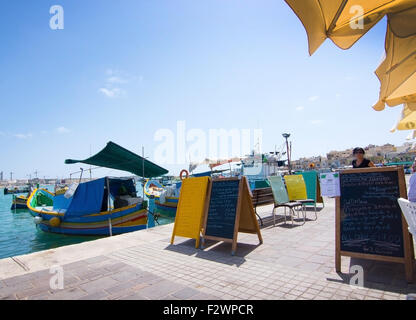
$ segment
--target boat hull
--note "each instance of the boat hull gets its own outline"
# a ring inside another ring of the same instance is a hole
[[[170,218],[174,218],[176,215],[177,207],[179,198],[170,198],[166,199],[165,203],[160,203],[159,197],[155,197],[155,210],[160,216]]]
[[[145,185],[144,188],[145,193],[148,198],[153,198],[155,205],[155,213],[163,217],[171,218],[175,218],[179,199],[178,197],[165,197],[165,202],[161,203],[159,195],[155,194],[150,191],[150,185],[154,185],[161,189],[166,189],[162,184],[155,180],[148,180]]]
[[[28,198],[24,196],[17,196],[19,197],[14,196],[13,201],[11,206],[11,210],[19,210],[28,209],[27,204],[27,200]]]
[[[147,209],[142,208],[142,203],[109,211],[75,217],[67,216],[63,213],[54,210],[50,207],[31,207],[31,200],[36,194],[36,189],[29,198],[27,204],[32,216],[39,217],[37,225],[42,231],[46,232],[71,235],[93,235],[104,236],[120,234],[146,229],[148,225]],[[44,195],[48,195],[48,193],[43,192]]]
[[[116,235],[142,230],[147,228],[147,224],[140,224],[129,226],[120,227],[116,226],[111,226],[111,235],[110,232],[110,225],[100,227],[92,228],[88,228],[88,226],[83,226],[76,228],[69,228],[64,226],[60,227],[53,227],[46,223],[42,223],[37,226],[43,231],[47,232],[59,234],[76,235],[93,235],[91,236],[99,235],[103,236]]]

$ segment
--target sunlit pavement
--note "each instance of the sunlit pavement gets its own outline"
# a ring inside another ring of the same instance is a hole
[[[261,229],[265,244],[259,245],[257,235],[239,233],[236,256],[231,256],[231,244],[208,241],[206,250],[195,249],[195,241],[177,237],[174,245],[170,245],[172,225],[163,226],[152,229],[75,245],[19,257],[0,260],[0,299],[321,299],[406,299],[407,294],[416,292],[416,285],[406,283],[403,265],[342,257],[342,274],[337,274],[334,269],[335,236],[334,199],[325,199],[325,207],[318,209],[317,221],[313,209],[307,211],[307,221],[303,225],[303,219],[296,219],[294,226],[282,219],[283,209],[279,209],[277,223],[273,227],[271,216],[272,206],[258,208],[264,223]],[[359,265],[364,268],[364,282],[362,288],[349,284],[353,273],[349,273],[350,267]],[[56,283],[56,273],[50,273],[49,268],[54,265],[62,266],[64,281],[63,289],[51,289],[50,282]]]

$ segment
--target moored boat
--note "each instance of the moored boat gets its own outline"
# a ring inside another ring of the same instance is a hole
[[[21,195],[19,196],[13,195],[12,205],[11,206],[11,210],[16,210],[27,209],[27,201],[28,197],[26,196]]]
[[[181,183],[177,183],[170,186],[165,186],[161,184],[158,180],[154,179],[149,179],[144,186],[144,192],[148,198],[154,198],[155,208],[155,212],[161,216],[171,218],[175,217],[179,198]]]
[[[15,194],[29,193],[31,189],[31,187],[29,186],[24,186],[20,187],[5,187],[3,191],[4,193],[4,195]]]
[[[114,235],[143,229],[154,226],[153,215],[147,211],[148,203],[142,198],[137,196],[135,178],[118,178],[107,177],[71,185],[66,192],[51,193],[47,190],[35,189],[30,196],[27,202],[28,208],[35,217],[35,222],[41,230],[48,232],[79,235]],[[95,155],[85,160],[65,160],[66,164],[82,163],[130,172],[136,175],[149,178],[166,174],[168,171],[120,146],[110,141],[105,148]],[[38,199],[45,197],[49,200],[43,199],[39,204]],[[79,182],[82,177],[82,169]]]
[[[40,229],[47,232],[67,234],[86,235],[111,235],[134,231],[147,228],[148,221],[147,212],[147,203],[141,197],[137,197],[134,179],[116,178],[105,177],[103,178],[79,184],[73,194],[54,194],[42,189],[35,189],[30,196],[27,202],[27,205]],[[49,203],[45,204],[45,200],[39,205],[38,201],[39,197],[49,199]]]

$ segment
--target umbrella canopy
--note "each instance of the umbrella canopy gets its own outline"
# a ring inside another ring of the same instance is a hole
[[[339,47],[343,49],[348,49],[376,24],[387,14],[394,14],[415,7],[416,5],[414,0],[285,0],[302,22],[306,30],[309,43],[309,53],[312,55],[328,37]],[[403,22],[399,19],[394,19],[393,23],[397,26],[396,29],[401,29]]]
[[[378,111],[383,110],[386,102],[391,107],[399,104],[416,102],[416,0],[285,0],[302,22],[307,32],[309,44],[309,52],[311,56],[328,37],[341,49],[348,49],[387,14],[388,20],[387,32],[385,44],[386,57],[377,70],[376,73],[381,83],[381,87],[379,101],[372,107]]]
[[[394,126],[391,130],[391,132],[395,132],[397,130],[415,130],[416,128],[416,103],[407,103],[409,104],[405,104],[399,120]]]
[[[378,111],[383,110],[385,105],[394,106],[404,103],[412,102],[416,102],[416,8],[410,11],[414,12],[411,20],[408,16],[403,17],[402,21],[409,18],[409,22],[406,26],[413,26],[413,30],[408,30],[408,34],[403,32],[406,28],[401,29],[401,33],[395,33],[393,25],[389,24],[387,32],[385,45],[386,57],[375,72],[380,81],[381,85],[379,101],[372,107]],[[401,16],[401,14],[397,14],[395,18]],[[407,36],[401,38],[399,35]]]
[[[148,178],[161,176],[169,172],[168,171],[152,162],[147,160],[132,152],[110,141],[107,144],[105,148],[95,155],[85,160],[76,160],[68,159],[64,161],[67,164],[83,163],[92,165],[125,171],[135,174],[135,175]]]

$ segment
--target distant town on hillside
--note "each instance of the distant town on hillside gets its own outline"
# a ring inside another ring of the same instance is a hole
[[[365,153],[365,157],[377,164],[408,162],[413,162],[416,155],[416,150],[412,143],[405,143],[401,146],[396,146],[392,144],[386,144],[379,146],[371,144],[365,147],[364,146]],[[307,157],[292,161],[292,168],[295,170],[304,170],[311,167],[320,168],[338,168],[348,166],[350,166],[353,159],[353,147],[342,151],[331,151],[327,153],[326,157],[321,156]]]

